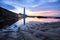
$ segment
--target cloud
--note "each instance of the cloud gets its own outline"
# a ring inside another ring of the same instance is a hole
[[[59,0],[5,0],[3,1],[7,4],[20,6],[24,7],[38,7],[36,6],[47,4],[45,3],[57,2]],[[27,6],[27,5],[28,5],[29,6]]]
[[[0,7],[1,7],[11,10],[15,9],[15,7],[11,5],[7,4],[6,4],[1,0],[0,1]]]
[[[42,11],[47,10],[56,10],[60,11],[60,0],[0,0],[0,4],[1,2],[0,6],[4,7],[11,10],[14,9],[16,9],[13,11],[18,10],[19,10],[19,6],[21,8],[25,7],[32,11],[37,11],[44,10]],[[8,7],[7,8],[7,6],[8,6]]]
[[[30,10],[35,11],[46,10],[56,10],[60,11],[60,1],[56,1],[54,2],[46,2],[45,4],[41,5],[39,5],[33,8],[34,9],[30,8]]]
[[[46,0],[49,2],[57,2],[59,0]]]

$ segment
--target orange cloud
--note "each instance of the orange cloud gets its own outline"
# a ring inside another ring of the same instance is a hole
[[[53,11],[44,11],[34,12],[30,12],[32,13],[27,15],[36,16],[55,16],[60,13],[59,11],[55,11],[51,10]]]

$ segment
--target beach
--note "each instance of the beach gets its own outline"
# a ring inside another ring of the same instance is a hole
[[[60,35],[60,22],[55,20],[54,22],[50,21],[49,19],[47,22],[46,21],[45,22],[37,21],[35,20],[35,21],[32,21],[33,19],[32,20],[30,19],[30,21],[26,23],[24,26],[23,23],[22,24],[20,24],[20,26],[17,27],[16,25],[15,27],[11,26],[12,29],[10,29],[8,28],[6,29],[7,31],[0,31],[0,38],[1,40],[60,40],[60,38],[59,38],[60,36],[59,35]],[[49,20],[50,22],[48,22]],[[38,20],[38,19],[37,19]],[[42,19],[41,20],[42,20]],[[45,19],[46,20],[46,19]],[[13,30],[12,30],[13,29]]]

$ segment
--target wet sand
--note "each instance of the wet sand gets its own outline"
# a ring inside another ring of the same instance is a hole
[[[0,40],[60,40],[60,35],[59,37],[60,33],[60,22],[54,22],[46,23],[40,22],[32,21],[28,23],[27,22],[24,29],[22,31],[23,26],[21,25],[18,29],[18,31],[9,31],[11,30],[7,31],[3,32],[4,31],[0,31]],[[21,29],[21,27],[22,27],[22,28]],[[7,30],[7,29],[6,28],[6,30]]]

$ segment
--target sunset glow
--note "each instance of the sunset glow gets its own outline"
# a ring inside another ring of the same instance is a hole
[[[27,22],[33,21],[40,22],[58,22],[59,19],[47,18],[39,18],[41,19],[35,18],[27,18],[26,21]],[[34,19],[35,19],[36,20],[34,20]]]
[[[49,10],[51,11],[44,11],[34,12],[28,13],[28,15],[33,16],[57,16],[55,15],[60,14],[60,11],[55,11]]]
[[[24,7],[26,9],[25,12],[26,10],[26,15],[31,16],[51,16],[60,17],[60,0],[13,0],[15,1],[11,0],[0,0],[0,6],[9,10],[18,14],[20,13],[23,14],[24,12],[23,11]],[[51,20],[52,21],[56,19],[40,19],[32,18],[34,19],[30,18],[32,19],[27,19],[27,21],[30,20],[37,19],[35,20],[44,21],[50,21]]]
[[[11,0],[1,0],[0,2],[0,6],[9,10],[18,14],[21,13],[23,14],[23,9],[25,6],[26,10],[26,14],[29,15],[34,16],[32,15],[39,16],[59,16],[60,14],[60,4],[59,0],[13,0],[15,1]]]

